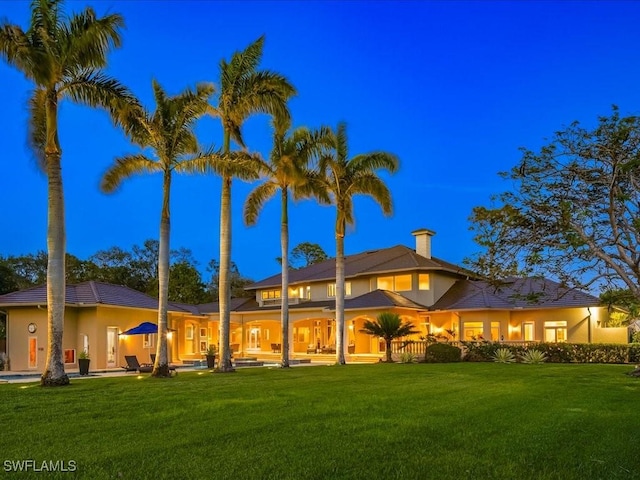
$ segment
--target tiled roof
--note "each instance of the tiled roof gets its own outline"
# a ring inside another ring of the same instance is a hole
[[[329,309],[330,307],[335,305],[335,301],[331,300],[325,300],[321,301],[313,301],[303,302],[296,304],[289,304],[289,310],[312,309]],[[271,305],[260,307],[258,303],[254,299],[250,299],[232,311],[238,312],[261,311],[280,311],[280,305]]]
[[[385,290],[379,290],[379,289],[345,301],[345,309],[377,308],[384,307],[400,307],[424,310],[427,308],[397,293]]]
[[[434,257],[428,258],[418,255],[414,250],[402,245],[398,245],[390,248],[368,251],[357,254],[345,256],[345,275],[347,279],[359,276],[406,270],[443,271],[468,276],[473,274],[461,267]],[[290,270],[289,275],[289,281],[290,285],[313,281],[330,281],[335,279],[335,257],[316,264],[297,270]],[[247,290],[281,286],[281,274],[277,274],[245,287]]]
[[[255,304],[257,308],[257,302],[255,302],[255,297],[249,298],[232,298],[230,304],[230,311],[236,311],[242,308],[244,304]],[[210,302],[210,303],[198,305],[196,306],[197,310],[200,314],[204,314],[219,313],[219,302]]]
[[[158,310],[158,300],[148,295],[125,286],[116,285],[102,282],[89,281],[78,284],[66,284],[65,303],[69,305],[86,306],[99,304],[151,309]],[[14,292],[0,296],[0,306],[39,305],[47,305],[46,285]],[[170,303],[168,308],[172,311],[190,311],[180,304]]]
[[[601,304],[597,297],[584,292],[567,288],[552,280],[537,278],[512,278],[504,281],[498,286],[485,281],[473,280],[460,280],[452,287],[433,305],[428,309],[433,310],[466,310],[563,308],[595,306]]]

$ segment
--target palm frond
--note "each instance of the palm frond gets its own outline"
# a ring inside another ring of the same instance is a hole
[[[262,168],[261,164],[263,161],[259,154],[240,151],[229,152],[225,154],[218,151],[205,153],[187,161],[180,162],[180,166],[176,166],[176,171],[187,173],[213,173],[223,177],[236,178],[247,181],[256,180],[259,176]]]
[[[6,21],[0,22],[0,58],[2,58],[22,72],[28,78],[34,80],[34,75],[33,68],[34,64],[32,52],[32,46],[27,35],[19,26],[6,23]]]
[[[74,14],[68,23],[63,25],[63,33],[60,38],[65,42],[62,53],[64,60],[62,65],[77,66],[85,68],[104,68],[107,63],[107,54],[113,49],[121,46],[121,39],[120,32],[125,26],[123,17],[118,14],[111,14],[97,19],[94,9],[88,7],[82,12]]]
[[[234,81],[237,81],[256,70],[262,58],[265,38],[266,36],[262,35],[242,51],[237,51],[233,54],[230,62],[228,65],[229,72]]]
[[[192,129],[194,122],[203,115],[207,108],[207,99],[213,90],[213,86],[199,85],[195,93],[189,87],[176,96],[169,96],[157,81],[153,80],[152,84],[156,105],[156,109],[149,121],[149,127],[152,138],[150,144],[161,156],[168,159],[177,160],[180,155],[196,154],[199,150],[197,139]]]
[[[383,312],[378,315],[375,321],[366,320],[363,325],[363,328],[359,331],[375,336],[382,337],[386,339],[393,339],[419,333],[410,322],[405,323],[398,314],[390,312]]]
[[[114,164],[108,168],[103,177],[100,184],[101,190],[106,193],[110,193],[116,191],[120,185],[122,181],[133,176],[147,172],[152,173],[160,172],[163,168],[162,164],[148,158],[141,154],[129,155],[116,158]]]
[[[27,142],[41,170],[45,171],[46,164],[45,155],[46,137],[47,133],[46,110],[46,90],[41,87],[37,87],[32,93],[29,102],[28,138]]]
[[[347,126],[345,122],[340,122],[337,126],[337,128],[334,134],[334,148],[336,153],[336,157],[335,159],[336,163],[346,164],[348,157],[348,138],[346,130]]]
[[[235,125],[241,124],[249,115],[256,113],[265,113],[280,119],[279,122],[288,121],[290,114],[286,102],[297,92],[284,76],[270,71],[260,71],[246,77],[238,87],[238,97],[236,102],[226,114]]]
[[[331,192],[326,185],[326,178],[314,170],[307,171],[306,183],[296,186],[292,191],[293,195],[293,199],[297,201],[301,199],[313,197],[316,201],[322,205],[330,205],[335,203],[331,194]]]
[[[399,168],[399,160],[397,156],[387,152],[377,151],[377,152],[355,155],[348,163],[348,169],[351,171],[368,171],[372,172],[381,169],[386,170],[391,173],[395,173]]]
[[[362,194],[370,196],[381,206],[384,214],[388,216],[392,214],[393,209],[391,193],[385,183],[373,173],[364,173],[354,178],[353,182],[350,187],[350,193],[353,195],[358,194]]]
[[[121,126],[129,135],[128,128],[133,119],[140,119],[142,115],[142,108],[137,99],[128,89],[115,79],[98,70],[84,69],[77,72],[71,77],[67,78],[59,91],[60,96],[68,96],[75,102],[94,107],[102,107],[109,112],[114,123]]]
[[[244,208],[244,221],[246,225],[255,225],[258,216],[262,209],[264,204],[275,195],[279,187],[273,180],[268,180],[259,185],[250,192],[245,201]]]

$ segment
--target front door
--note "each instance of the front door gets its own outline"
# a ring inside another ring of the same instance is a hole
[[[253,327],[249,329],[248,347],[248,351],[260,351],[261,347],[260,340],[261,342],[261,331],[260,327]]]
[[[33,336],[28,338],[28,368],[33,369],[38,368],[37,361],[37,348],[38,346],[37,337]]]
[[[118,334],[118,327],[107,327],[107,357],[106,362],[107,368],[115,368],[117,364],[117,356]]]

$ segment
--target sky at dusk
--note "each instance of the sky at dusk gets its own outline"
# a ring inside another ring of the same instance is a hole
[[[94,1],[67,1],[68,12],[93,6],[98,14],[121,13],[126,21],[122,48],[111,52],[107,72],[129,87],[151,111],[155,109],[150,82],[155,78],[171,95],[202,81],[218,83],[220,61],[266,34],[262,67],[285,74],[300,92],[290,103],[294,126],[317,127],[347,121],[350,155],[377,150],[393,152],[400,158],[400,171],[393,176],[383,175],[394,197],[394,215],[386,218],[372,200],[360,197],[355,203],[355,224],[345,239],[346,254],[401,244],[414,246],[411,231],[424,227],[435,231],[432,255],[456,263],[478,251],[468,221],[473,206],[490,205],[490,196],[512,187],[497,174],[514,166],[520,159],[519,146],[537,150],[556,131],[576,120],[589,127],[618,104],[622,115],[640,114],[640,2],[548,1],[525,2],[331,1],[320,2]],[[158,236],[162,188],[160,175],[135,177],[125,182],[118,192],[107,196],[98,190],[100,178],[116,156],[139,151],[111,123],[106,113],[64,102],[59,116],[66,209],[67,251],[83,259],[100,250],[116,246],[126,249]],[[26,146],[27,102],[32,85],[16,70],[0,62],[0,150],[2,169],[0,255],[21,255],[46,250],[47,183]],[[219,254],[220,179],[215,176],[174,176],[171,209],[171,248],[190,248],[202,269]],[[255,227],[243,226],[242,205],[253,185],[234,180],[232,257],[243,274],[258,281],[279,271],[275,258],[280,256],[279,203],[276,199],[267,204]],[[290,207],[291,247],[306,241],[320,244],[331,257],[335,254],[334,209],[306,200]],[[272,139],[267,116],[254,116],[245,125],[244,136],[249,149],[268,157]],[[0,1],[0,16],[27,29],[30,14],[28,1]],[[219,119],[203,118],[196,128],[203,147],[223,143]]]

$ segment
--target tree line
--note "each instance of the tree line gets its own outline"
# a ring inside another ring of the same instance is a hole
[[[147,238],[142,245],[133,245],[129,251],[117,246],[104,250],[100,250],[83,260],[71,254],[66,253],[65,270],[66,284],[75,284],[88,281],[97,281],[126,286],[154,297],[158,297],[158,279],[157,270],[159,241]],[[193,304],[200,304],[216,301],[218,297],[219,281],[219,262],[215,259],[210,259],[203,274],[190,249],[182,247],[170,252],[170,272],[169,301]],[[39,250],[36,254],[0,256],[0,295],[45,284],[47,268],[47,253]],[[327,255],[319,244],[303,242],[292,249],[289,262],[291,268],[302,268],[327,259]],[[230,282],[232,298],[251,297],[255,294],[245,290],[245,286],[254,283],[254,279],[241,274],[236,264],[232,261]],[[281,264],[281,257],[275,259]]]
[[[74,284],[92,280],[126,286],[154,297],[158,297],[158,286],[157,263],[159,245],[157,240],[148,239],[141,245],[134,245],[129,251],[116,246],[105,250],[101,250],[83,260],[71,254],[66,253],[65,270],[66,284]],[[219,279],[219,264],[214,258],[207,264],[204,276],[190,250],[185,248],[170,251],[170,269],[172,280],[169,291],[169,301],[194,304],[212,302],[217,298]],[[0,256],[0,294],[46,284],[47,254],[43,250],[36,253],[17,256]],[[247,285],[253,283],[252,279],[242,275],[235,263],[232,263],[232,297],[246,297],[253,294],[243,289]]]

